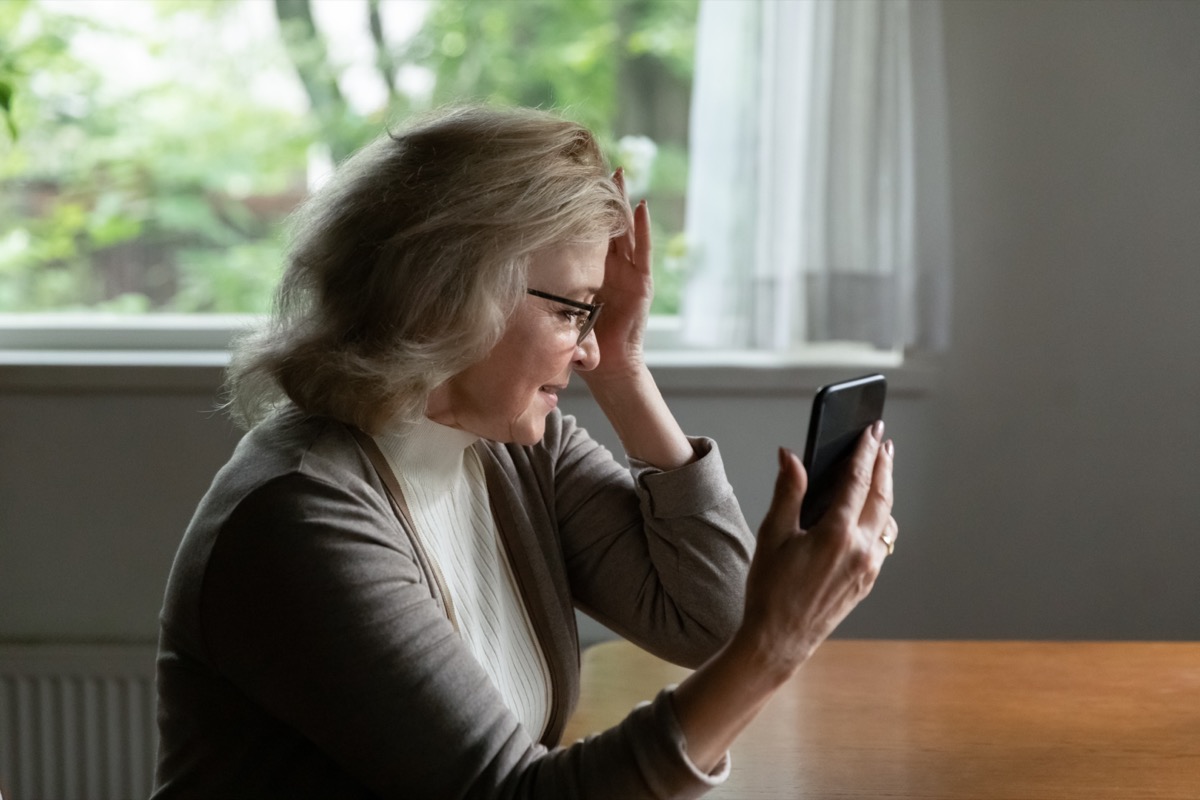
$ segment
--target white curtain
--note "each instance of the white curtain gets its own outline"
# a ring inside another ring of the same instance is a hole
[[[950,235],[940,13],[936,0],[701,0],[691,121],[687,231],[689,273],[682,302],[683,340],[694,345],[792,351],[815,341],[855,341],[886,348],[944,347],[948,333]]]

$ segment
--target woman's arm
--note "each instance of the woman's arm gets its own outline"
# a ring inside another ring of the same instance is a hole
[[[632,226],[626,235],[612,240],[606,262],[604,283],[599,297],[606,306],[596,328],[596,341],[601,357],[595,369],[580,372],[591,392],[612,425],[628,455],[666,471],[688,463],[695,458],[692,447],[664,400],[645,362],[643,350],[645,327],[653,294],[649,210],[644,200],[632,211]],[[624,191],[623,173],[619,169],[613,178]]]
[[[717,443],[701,438],[687,440],[696,460],[666,472],[635,459],[623,464],[568,417],[549,420],[544,445],[531,453],[530,467],[540,486],[553,486],[553,506],[544,525],[555,534],[563,556],[575,605],[599,621],[663,659],[694,668],[708,660],[731,636],[743,617],[744,589],[755,540],[727,477]],[[522,458],[524,450],[511,454]]]
[[[799,509],[808,483],[796,455],[782,450],[774,499],[762,525],[746,588],[745,608],[741,624],[725,646],[679,686],[674,694],[675,707],[691,759],[702,771],[714,770],[738,734],[749,724],[772,696],[871,589],[888,549],[880,537],[895,538],[896,524],[892,516],[892,444],[883,442],[881,422],[860,440],[851,472],[836,503],[811,532],[799,529]],[[646,367],[643,353],[644,331],[653,292],[650,264],[649,214],[644,200],[634,209],[632,230],[611,242],[602,292],[606,310],[596,329],[602,358],[596,368],[582,375],[630,455],[666,470],[683,466],[696,457]],[[621,171],[614,178],[624,188]]]
[[[714,770],[737,736],[752,721],[771,696],[797,670],[855,606],[869,593],[888,552],[883,536],[894,542],[898,527],[891,516],[893,450],[891,442],[883,442],[880,422],[861,439],[853,459],[851,472],[835,505],[810,532],[799,529],[799,509],[808,482],[796,455],[781,449],[779,475],[772,504],[762,525],[747,585],[745,613],[741,626],[724,649],[685,680],[674,693],[675,707],[691,759],[702,770]]]

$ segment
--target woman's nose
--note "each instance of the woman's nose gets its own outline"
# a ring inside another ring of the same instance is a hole
[[[576,345],[574,368],[578,371],[588,371],[593,369],[600,363],[600,351],[594,330],[588,332],[587,336]]]

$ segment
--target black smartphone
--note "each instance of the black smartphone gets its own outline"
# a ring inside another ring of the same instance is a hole
[[[832,503],[846,465],[862,433],[876,421],[882,419],[887,384],[883,374],[872,374],[820,387],[814,398],[803,459],[808,478],[808,487],[801,510],[801,527],[807,530],[816,523]]]

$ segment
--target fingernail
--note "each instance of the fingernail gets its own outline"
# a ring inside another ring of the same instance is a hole
[[[894,441],[890,439],[885,442],[884,447],[885,451],[889,458],[894,457]]]
[[[792,460],[793,460],[794,454],[792,450],[786,447],[779,447],[779,459],[780,467],[785,469],[789,467]]]
[[[878,420],[872,425],[871,432],[872,437],[877,441],[882,439],[884,428],[884,424],[882,420]]]

